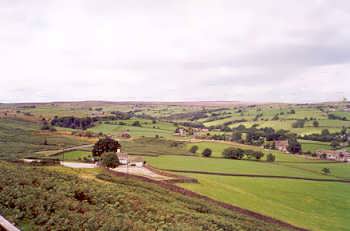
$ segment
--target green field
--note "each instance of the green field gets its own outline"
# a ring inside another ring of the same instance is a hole
[[[88,130],[96,133],[100,132],[111,135],[120,136],[123,132],[127,132],[133,137],[154,137],[157,135],[161,137],[171,138],[174,134],[176,128],[173,124],[164,122],[158,122],[153,124],[151,120],[139,119],[133,119],[118,121],[110,121],[111,124],[101,123]],[[132,123],[136,121],[140,121],[142,127],[132,126]],[[119,122],[127,123],[125,125],[119,125]]]
[[[315,141],[303,140],[299,140],[300,144],[301,142],[303,152],[309,152],[313,153],[320,150],[330,150],[333,148],[330,145],[330,143],[324,142]]]
[[[72,151],[61,153],[63,154],[56,155],[53,157],[60,159],[60,160],[73,161],[81,161],[85,158],[91,159],[92,155],[91,151],[74,150],[76,151]]]
[[[331,230],[344,231],[348,231],[350,226],[350,185],[341,183],[311,182],[296,180],[264,179],[258,178],[214,176],[209,175],[189,174],[189,176],[194,177],[199,180],[200,184],[181,184],[183,187],[213,198],[258,212],[289,222],[289,223],[314,230],[320,230],[327,231]]]
[[[192,171],[201,171],[217,173],[244,174],[270,175],[275,176],[287,176],[296,177],[317,178],[321,179],[330,178],[336,178],[334,177],[321,174],[321,166],[319,171],[312,171],[301,169],[297,169],[293,166],[291,167],[286,164],[274,163],[270,163],[262,161],[235,160],[227,159],[209,158],[185,156],[177,156],[165,155],[167,156],[151,157],[145,157],[147,162],[153,166],[162,169]],[[328,164],[323,164],[325,168]]]

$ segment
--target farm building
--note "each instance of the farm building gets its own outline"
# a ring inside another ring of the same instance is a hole
[[[123,153],[119,151],[119,152],[116,153],[118,157],[120,165],[126,165],[138,167],[143,167],[144,163],[145,163],[143,158],[142,157],[134,156],[130,156],[126,153]]]
[[[288,152],[287,147],[288,149],[288,140],[278,140],[276,141],[275,142],[275,146],[277,150],[284,152]]]
[[[322,150],[316,152],[317,157],[321,159],[331,160],[345,162],[350,162],[350,153],[346,151],[340,150]]]

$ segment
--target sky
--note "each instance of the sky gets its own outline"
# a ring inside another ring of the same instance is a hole
[[[317,102],[342,100],[344,96],[350,99],[350,0],[226,0],[130,0],[126,1],[112,0],[0,0],[0,102],[36,102],[92,100],[125,101],[197,101],[234,100],[252,102]]]

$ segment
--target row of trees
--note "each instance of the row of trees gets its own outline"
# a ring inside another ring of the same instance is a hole
[[[231,147],[230,147],[225,149],[222,153],[223,157],[229,159],[235,159],[239,160],[245,158],[259,160],[264,157],[264,153],[260,151],[250,150],[244,150],[239,148]],[[205,148],[201,153],[203,157],[210,157],[212,154],[212,150],[209,148]],[[268,154],[266,159],[269,163],[275,161],[275,157],[272,153]],[[193,145],[190,149],[190,153],[196,154],[199,148],[197,145]]]

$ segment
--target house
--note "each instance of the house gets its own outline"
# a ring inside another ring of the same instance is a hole
[[[288,141],[289,140],[278,140],[276,141],[275,142],[275,146],[277,150],[284,152],[288,152],[288,148],[287,150],[289,144]]]
[[[119,161],[119,163],[123,165],[127,165],[129,161],[128,159],[128,155],[127,153],[123,153],[119,151],[119,152],[116,153],[118,157]]]
[[[119,161],[120,164],[122,165],[126,165],[136,167],[143,167],[143,166],[145,163],[144,159],[142,157],[136,156],[128,156],[128,154],[127,153],[123,153],[119,151],[115,154],[117,154]]]
[[[188,132],[187,133],[186,129],[182,128],[177,128],[175,132],[175,135],[182,136],[187,136]]]
[[[144,159],[142,158],[144,157],[134,156],[132,157],[130,157],[129,160],[129,164],[130,166],[139,167],[143,167],[143,166],[145,163]]]
[[[345,162],[350,162],[350,153],[346,151],[342,150],[319,150],[321,151],[317,151],[316,154],[319,159],[331,160]]]

